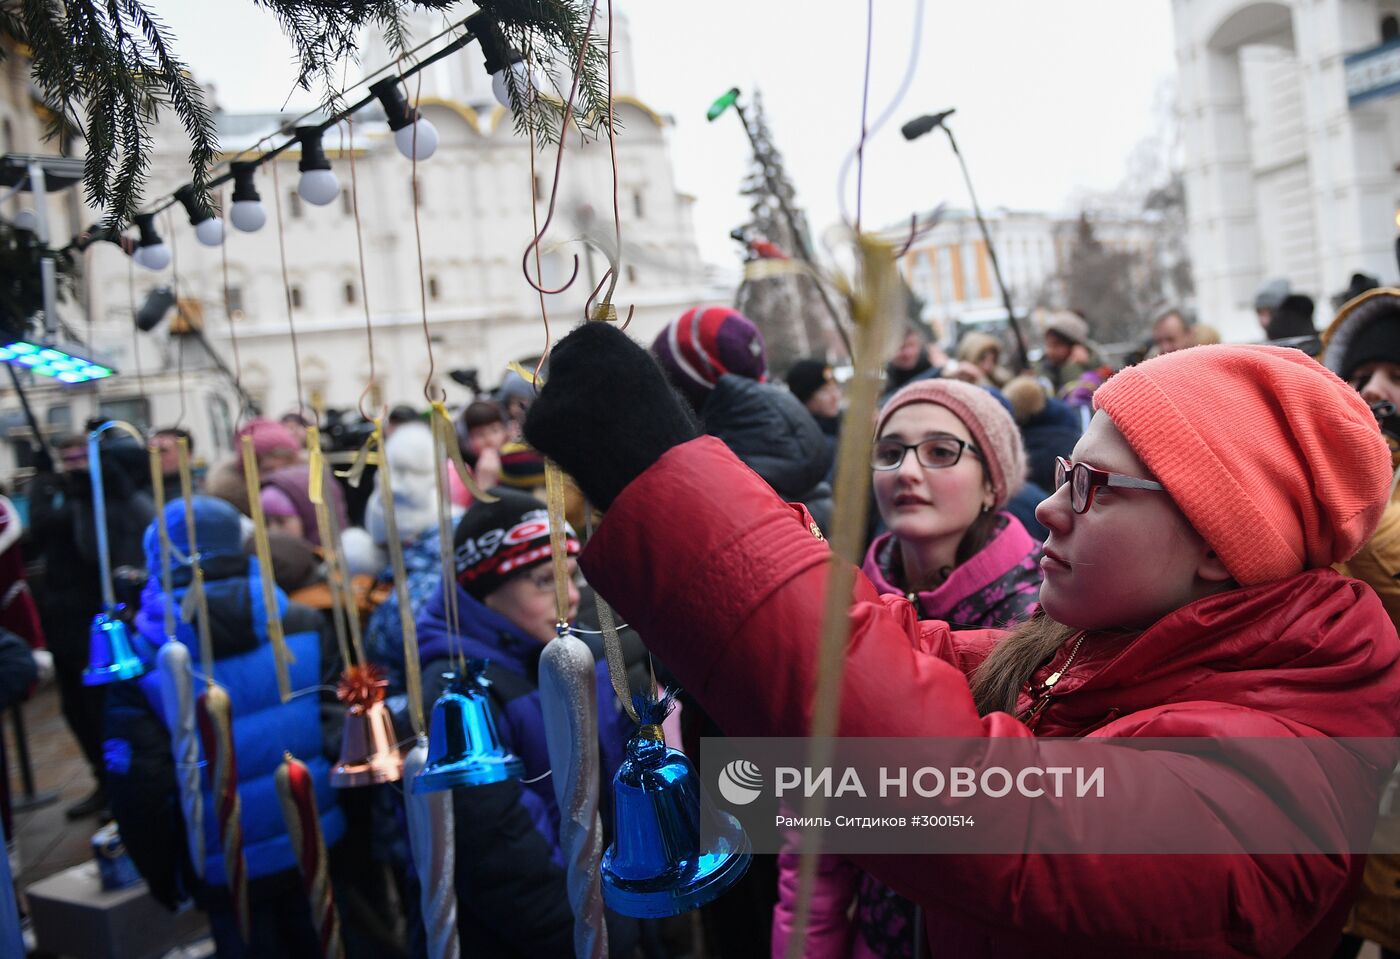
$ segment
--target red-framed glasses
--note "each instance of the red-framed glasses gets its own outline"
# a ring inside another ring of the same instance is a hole
[[[1075,513],[1084,515],[1093,504],[1095,492],[1100,487],[1121,488],[1166,491],[1161,483],[1095,468],[1083,463],[1075,463],[1063,457],[1056,456],[1055,487],[1056,491],[1069,480],[1071,505]]]

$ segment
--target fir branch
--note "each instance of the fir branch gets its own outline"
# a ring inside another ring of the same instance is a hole
[[[109,225],[125,223],[138,208],[150,161],[153,125],[162,106],[173,110],[190,140],[191,179],[201,200],[207,202],[205,184],[218,147],[214,123],[201,89],[175,51],[175,39],[143,0],[0,0],[0,31],[26,44],[32,52],[32,75],[52,109],[46,135],[59,138],[77,127],[87,141],[84,187],[89,204],[105,209]],[[410,6],[446,10],[461,4],[456,0],[250,0],[273,14],[298,51],[297,85],[309,91],[317,80],[325,83],[327,112],[339,113],[337,65],[355,57],[362,28],[373,23],[382,30],[392,54],[403,55],[409,42],[401,14]],[[588,26],[593,0],[480,0],[479,6],[499,21],[509,41],[533,63],[565,67],[570,75],[583,57],[577,97],[579,129],[597,133],[607,128],[607,62],[601,39]],[[564,104],[520,89],[513,79],[509,83],[519,133],[533,132],[542,143],[558,139]]]

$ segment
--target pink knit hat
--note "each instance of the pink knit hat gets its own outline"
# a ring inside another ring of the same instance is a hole
[[[1025,483],[1026,459],[1019,430],[1010,414],[989,391],[962,381],[949,379],[918,380],[897,391],[882,408],[876,425],[875,436],[879,437],[895,411],[910,404],[924,402],[942,406],[953,412],[968,430],[976,447],[981,451],[995,500],[995,508],[1000,509]]]
[[[235,439],[241,450],[241,438],[246,435],[252,436],[255,455],[261,460],[264,456],[275,451],[298,452],[301,446],[288,428],[281,423],[262,418],[249,421],[237,431]]]
[[[1279,347],[1211,345],[1166,354],[1116,374],[1094,393],[1094,406],[1106,412],[1128,443],[1241,585],[1260,583],[1349,559],[1373,534],[1389,497],[1391,457],[1376,422],[1361,395],[1301,351]]]

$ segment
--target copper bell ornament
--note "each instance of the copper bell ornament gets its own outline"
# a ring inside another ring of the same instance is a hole
[[[402,758],[398,750],[391,717],[383,701],[387,684],[380,669],[372,664],[346,667],[337,686],[337,697],[347,705],[341,748],[340,760],[331,770],[329,780],[332,787],[347,788],[397,781],[402,778]]]
[[[662,918],[693,910],[715,899],[745,874],[751,859],[749,839],[734,816],[714,808],[701,789],[699,776],[685,754],[665,745],[659,726],[673,703],[670,695],[660,701],[638,698],[636,705],[642,728],[628,741],[625,758],[613,779],[614,842],[603,856],[601,868],[604,903],[616,913],[641,918]]]
[[[416,793],[445,790],[460,786],[480,786],[515,778],[523,774],[523,762],[502,745],[496,729],[487,693],[488,682],[483,675],[488,661],[482,659],[468,659],[464,677],[453,673],[444,673],[445,689],[434,705],[429,732],[429,751],[426,765],[415,778],[413,788]]]

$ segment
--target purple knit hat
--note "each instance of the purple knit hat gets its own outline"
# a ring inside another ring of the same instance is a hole
[[[702,401],[723,374],[728,373],[763,382],[767,379],[763,336],[750,320],[731,308],[722,306],[692,308],[664,328],[652,344],[652,351],[674,385],[693,401]]]
[[[995,509],[1001,509],[1025,482],[1026,458],[1019,429],[1010,413],[989,391],[959,380],[945,379],[919,380],[897,391],[881,409],[874,434],[879,438],[895,410],[921,401],[942,406],[953,412],[968,430],[976,447],[980,450],[995,499]]]

